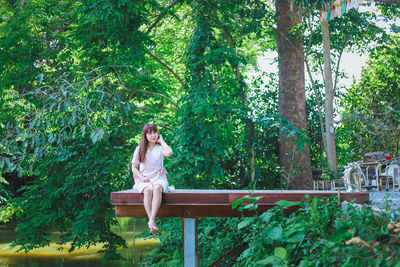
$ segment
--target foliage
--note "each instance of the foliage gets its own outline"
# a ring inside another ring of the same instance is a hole
[[[110,2],[98,1],[88,2],[30,1],[20,9],[8,3],[4,7],[8,13],[0,28],[0,42],[2,51],[0,59],[1,95],[0,132],[2,136],[0,165],[5,173],[16,172],[22,181],[28,175],[35,178],[20,188],[20,197],[16,193],[1,210],[3,221],[16,216],[18,235],[14,243],[26,252],[34,248],[49,245],[48,229],[58,229],[62,234],[58,244],[71,243],[71,249],[102,243],[106,258],[113,259],[118,258],[117,248],[126,245],[122,238],[111,231],[111,225],[115,223],[114,212],[109,202],[111,191],[132,187],[132,180],[128,164],[137,142],[130,133],[152,119],[152,114],[169,109],[169,104],[145,96],[136,101],[137,82],[148,84],[144,89],[152,88],[159,84],[157,79],[144,74],[139,67],[145,60],[144,53],[146,37],[132,22],[142,25],[147,5],[121,1]],[[161,122],[171,114],[167,112],[159,118]],[[140,104],[148,102],[145,108]]]
[[[254,145],[267,143],[272,144],[263,149],[259,145],[255,155],[277,150],[277,145],[278,127],[281,131],[288,132],[288,137],[295,136],[301,151],[306,139],[305,135],[290,125],[288,121],[276,116],[277,108],[274,102],[277,83],[273,82],[267,86],[269,93],[260,88],[260,78],[251,80],[253,92],[264,91],[265,95],[257,94],[257,101],[248,91],[247,87],[242,85],[234,66],[241,64],[246,65],[248,58],[244,58],[228,44],[232,32],[233,40],[242,45],[240,36],[244,35],[243,31],[248,31],[250,23],[259,23],[260,16],[266,15],[255,11],[259,8],[259,3],[252,3],[247,7],[252,9],[255,17],[250,17],[245,13],[240,13],[236,16],[241,20],[249,20],[249,24],[237,26],[246,28],[237,36],[237,28],[222,26],[229,17],[222,16],[223,21],[219,22],[218,14],[215,10],[213,5],[209,6],[200,1],[196,5],[194,10],[197,26],[189,44],[187,57],[185,93],[180,100],[179,119],[179,127],[175,134],[177,142],[175,158],[173,162],[178,168],[175,174],[179,186],[203,187],[224,188],[249,188],[248,160],[244,146],[249,134],[243,126],[250,120],[257,127],[256,138]],[[276,178],[279,174],[276,170],[276,157],[268,159],[270,155],[264,155],[271,163],[269,169],[276,173],[274,185],[279,185]],[[220,3],[217,7],[222,14],[231,12],[230,7]],[[257,166],[257,176],[261,181],[263,163]],[[250,103],[248,107],[243,106],[243,94]],[[264,110],[258,111],[256,107],[261,104]],[[249,35],[248,42],[253,42],[253,35]],[[266,180],[262,179],[261,184],[266,184]],[[272,74],[271,79],[277,79]],[[249,111],[249,106],[254,112]],[[269,183],[269,187],[274,186]]]
[[[209,266],[219,258],[222,252],[226,252],[239,243],[238,241],[241,237],[236,230],[239,219],[235,218],[199,218],[198,225],[198,248],[199,266]],[[160,236],[160,244],[144,259],[143,264],[147,266],[183,266],[182,248],[182,230],[181,219],[165,219],[161,219],[160,229],[164,230]],[[210,250],[210,244],[212,244],[212,250]]]
[[[197,8],[183,2],[166,9],[167,3],[152,1],[93,1],[84,2],[62,1],[30,1],[20,5],[11,1],[2,1],[0,28],[0,102],[0,121],[1,147],[0,166],[4,173],[17,173],[19,192],[3,190],[8,203],[1,207],[2,220],[15,219],[18,223],[17,230],[19,234],[13,244],[26,251],[49,244],[48,229],[58,229],[61,233],[60,245],[70,241],[72,248],[102,243],[109,259],[117,257],[116,248],[126,243],[109,230],[114,222],[112,208],[108,202],[110,192],[131,187],[132,181],[129,166],[131,155],[138,142],[138,135],[144,123],[151,122],[158,124],[165,139],[172,140],[176,158],[166,163],[172,184],[188,187],[203,185],[237,188],[246,183],[246,158],[242,156],[246,141],[243,119],[247,108],[240,104],[236,77],[232,66],[239,63],[245,66],[255,63],[256,49],[245,50],[258,40],[262,30],[259,26],[266,11],[260,2],[242,3],[243,9],[232,8],[240,3],[214,3],[218,18],[228,25],[240,54],[230,48],[212,10],[207,9],[207,16],[214,16],[212,21],[205,17],[199,22],[191,12]],[[196,37],[206,33],[209,47],[202,47]],[[258,131],[256,142],[264,140],[265,133]],[[186,71],[184,86],[177,77]],[[214,81],[219,90],[203,82]],[[170,38],[171,32],[177,36],[176,41]],[[193,184],[186,177],[197,178]],[[208,77],[199,82],[198,75]],[[270,166],[277,166],[272,157]],[[263,160],[258,160],[261,170]],[[259,154],[269,159],[270,155]],[[184,41],[191,38],[191,44]],[[173,139],[171,129],[175,129]],[[204,72],[197,71],[200,66]],[[194,152],[195,159],[190,158]],[[170,71],[171,65],[175,74]]]
[[[316,198],[312,199],[306,197],[304,202],[297,202],[281,201],[276,203],[278,206],[258,216],[245,219],[238,224],[238,229],[242,232],[244,242],[249,246],[238,258],[237,266],[255,266],[259,265],[288,266],[345,265],[372,265],[392,266],[399,262],[399,257],[400,250],[394,244],[399,241],[399,236],[394,232],[390,232],[387,227],[391,220],[391,212],[376,215],[371,207],[365,206],[361,207],[348,204],[338,205],[338,200],[335,196],[325,200]],[[295,205],[301,208],[286,218],[284,211]],[[253,223],[245,224],[246,220]]]
[[[188,92],[180,100],[181,106],[179,113],[181,118],[178,131],[176,137],[182,140],[178,149],[178,154],[177,161],[182,163],[183,168],[180,172],[183,177],[190,177],[187,182],[195,186],[205,186],[208,179],[213,180],[223,177],[222,169],[220,163],[224,153],[223,138],[229,137],[228,133],[233,131],[221,132],[224,129],[229,129],[227,123],[231,121],[227,112],[231,109],[221,96],[217,92],[218,86],[212,76],[211,68],[218,68],[219,62],[214,60],[224,60],[220,54],[230,52],[223,49],[218,49],[216,41],[205,15],[206,7],[203,3],[199,2],[196,8],[196,28],[188,48],[187,70],[185,87]],[[222,116],[229,119],[224,122]],[[212,154],[215,158],[207,157]],[[204,173],[208,176],[200,175]]]
[[[343,93],[344,89],[339,80],[347,75],[340,70],[343,53],[348,51],[362,53],[374,51],[378,47],[382,47],[393,42],[392,38],[384,28],[378,26],[377,22],[380,18],[375,11],[358,12],[354,8],[339,18],[329,21],[330,49],[332,60],[335,106],[337,107],[343,97]],[[314,166],[318,167],[322,167],[326,166],[326,161],[324,156],[323,139],[325,130],[321,128],[318,115],[320,115],[322,121],[326,121],[323,106],[325,99],[325,93],[320,90],[324,88],[324,78],[316,78],[317,74],[323,76],[322,69],[323,56],[322,47],[322,31],[319,19],[320,14],[318,10],[323,2],[317,1],[297,1],[303,8],[303,12],[304,22],[295,29],[303,32],[304,45],[305,49],[305,56],[310,71],[309,75],[313,75],[314,85],[307,90],[310,95],[307,99],[307,112],[310,119],[309,124],[309,133],[312,141],[311,152],[311,159]],[[319,114],[318,106],[321,110],[321,114]],[[335,107],[335,114],[339,110]]]
[[[400,133],[399,122],[399,100],[399,83],[400,55],[397,48],[399,43],[398,38],[394,38],[396,45],[389,45],[381,49],[377,49],[372,55],[362,73],[362,79],[350,89],[343,102],[344,111],[343,114],[342,125],[338,131],[339,145],[341,157],[354,160],[360,160],[366,152],[377,151],[385,151],[393,155],[398,155],[400,143],[398,137]]]
[[[7,180],[5,180],[1,175],[1,171],[0,174],[0,204],[4,204],[4,203],[10,196],[8,189],[7,191],[4,185],[6,185],[8,184]]]
[[[110,230],[115,221],[109,201],[109,192],[130,188],[133,182],[129,167],[132,153],[138,142],[143,123],[154,122],[174,150],[174,157],[166,162],[169,181],[177,187],[194,188],[251,188],[278,189],[284,186],[278,164],[278,131],[286,131],[295,141],[300,151],[306,141],[312,145],[314,165],[319,165],[321,136],[318,132],[315,99],[309,97],[310,138],[278,116],[278,93],[279,77],[274,73],[261,73],[250,78],[249,72],[257,68],[257,58],[260,53],[276,50],[275,14],[269,1],[132,1],[120,0],[58,1],[52,0],[24,1],[0,0],[0,174],[0,221],[14,220],[18,224],[15,245],[26,251],[49,244],[49,228],[61,231],[60,244],[70,243],[73,248],[102,243],[108,259],[118,258],[117,248],[125,245],[125,241]],[[375,42],[382,47],[373,54],[373,66],[364,72],[365,80],[351,90],[345,104],[346,114],[366,117],[371,109],[379,109],[371,126],[365,126],[359,137],[355,136],[364,120],[350,120],[341,128],[338,140],[346,153],[366,141],[375,140],[371,128],[389,138],[378,142],[382,147],[393,147],[398,128],[398,110],[395,101],[390,105],[372,104],[365,99],[375,99],[371,94],[387,85],[391,90],[381,92],[387,99],[396,100],[398,53],[392,43],[397,41],[375,25],[376,15],[351,12],[342,18],[331,21],[333,57],[338,58],[347,36],[351,36],[347,46],[353,51],[365,51],[367,44]],[[253,244],[246,231],[253,224],[232,219],[201,219],[200,252],[202,258],[207,255],[210,264],[246,236],[249,244]],[[157,255],[151,263],[180,264],[180,227],[178,222],[166,221],[161,227],[167,230]],[[311,60],[317,70],[321,36],[318,24],[314,17],[312,38],[307,24],[298,25],[304,32],[305,47],[310,42]],[[248,143],[254,146],[256,174],[255,181],[249,181]],[[268,252],[282,259],[288,259],[293,250],[274,240],[280,247]],[[216,254],[209,257],[206,244],[215,236]],[[386,16],[395,18],[397,7],[381,8]],[[249,123],[255,127],[252,135],[246,127]],[[361,104],[358,110],[354,108],[358,100]],[[236,231],[239,222],[241,230]],[[281,218],[277,210],[275,216]]]
[[[275,207],[261,214],[257,214],[252,217],[238,219],[234,218],[200,218],[199,223],[199,266],[208,266],[234,247],[242,248],[242,252],[220,263],[224,266],[307,266],[328,265],[347,265],[355,266],[368,265],[393,266],[399,263],[400,249],[395,245],[399,240],[399,236],[389,225],[397,225],[393,220],[393,211],[387,208],[382,212],[377,212],[369,206],[359,206],[348,203],[338,204],[337,196],[327,199],[311,198],[307,196],[302,202],[279,201]],[[178,266],[183,264],[180,255],[182,249],[181,236],[181,226],[178,220],[163,220],[162,229],[167,229],[160,237],[161,243],[145,260],[146,265],[155,266],[160,263],[166,266]],[[256,209],[258,199],[250,196],[245,197],[251,204],[243,205],[243,198],[236,201],[232,205],[243,209]],[[287,216],[287,211],[296,207],[297,211]],[[212,254],[209,249],[212,242]]]
[[[243,71],[237,72],[236,67],[240,65],[246,66],[254,64],[256,53],[250,45],[260,40],[256,37],[261,31],[259,25],[267,12],[263,8],[263,3],[256,1],[237,2],[203,1],[198,1],[193,6],[192,12],[196,26],[188,46],[186,66],[184,93],[179,102],[181,106],[177,113],[179,120],[176,135],[176,151],[173,163],[179,163],[175,176],[179,186],[226,188],[246,187],[249,181],[249,161],[245,145],[250,134],[247,127],[248,122],[252,120],[247,114],[249,107],[243,103],[247,101],[248,90],[247,86],[242,79]],[[245,10],[234,8],[239,5]]]

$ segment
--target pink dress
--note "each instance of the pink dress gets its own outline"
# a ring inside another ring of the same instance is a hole
[[[170,191],[168,181],[166,175],[167,174],[166,170],[163,166],[164,156],[162,152],[162,145],[157,145],[151,150],[147,149],[145,162],[139,162],[139,145],[135,150],[132,161],[132,164],[140,164],[139,170],[142,175],[150,179],[150,182],[146,183],[140,180],[138,177],[134,176],[134,180],[135,184],[134,183],[133,189],[134,189],[141,193],[142,193],[145,187],[152,185],[159,184],[163,187],[163,192],[167,192]]]

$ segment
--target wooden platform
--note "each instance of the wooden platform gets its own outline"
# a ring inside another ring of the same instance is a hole
[[[185,189],[163,194],[163,200],[159,211],[156,217],[181,217],[183,222],[183,234],[184,266],[187,267],[197,266],[198,261],[197,252],[197,225],[198,217],[237,217],[242,215],[251,216],[255,213],[241,213],[236,209],[232,209],[232,203],[236,200],[250,194],[248,190],[189,190]],[[294,201],[302,201],[307,194],[311,197],[327,198],[333,195],[338,195],[338,191],[315,191],[258,190],[252,191],[251,196],[263,196],[257,203],[258,207],[257,211],[261,213],[275,206],[277,201],[283,200]],[[147,217],[146,213],[143,206],[143,195],[133,190],[125,190],[127,191],[112,192],[111,197],[111,204],[115,206],[115,212],[117,217]],[[366,203],[369,199],[369,193],[352,193],[342,192],[340,196],[341,201],[349,201],[354,200],[358,203]],[[287,210],[287,213],[294,212],[297,208],[294,206]]]
[[[254,214],[249,212],[243,213],[238,212],[237,209],[232,210],[232,202],[251,193],[246,190],[215,190],[177,189],[176,191],[163,194],[163,201],[157,216],[160,217],[184,217],[188,218],[209,217],[235,217],[243,215],[247,216],[251,216]],[[337,195],[338,191],[320,191],[286,190],[256,190],[252,192],[252,196],[264,196],[257,202],[258,206],[258,212],[263,212],[275,206],[278,200],[301,201],[307,193],[310,197],[328,198],[333,195]],[[113,192],[111,195],[111,204],[115,206],[116,217],[147,217],[143,205],[143,195],[132,190]],[[369,193],[354,193],[340,192],[340,197],[341,201],[349,201],[354,200],[358,203],[366,203],[369,199]]]

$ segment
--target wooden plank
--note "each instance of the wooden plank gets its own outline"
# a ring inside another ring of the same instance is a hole
[[[182,206],[180,207],[168,205],[162,205],[156,217],[191,217],[195,218],[202,217],[238,217],[242,216],[249,217],[253,216],[255,212],[246,211],[242,213],[235,209],[233,210],[230,205],[220,206]],[[147,217],[146,213],[142,205],[122,205],[118,206],[115,206],[115,211],[116,217],[135,217],[139,218],[143,217]],[[259,205],[257,212],[262,213],[276,205]]]
[[[177,190],[176,192],[164,193],[163,196],[163,204],[186,205],[214,205],[231,203],[237,199],[249,194],[249,192],[245,190]],[[268,190],[256,190],[251,196],[264,196],[259,201],[259,203],[274,203],[277,201],[284,199],[290,201],[301,201],[304,197],[307,193],[311,198],[316,197],[323,197],[327,198],[338,193],[334,191],[328,191],[324,192],[320,191],[288,191],[278,190],[274,191]],[[133,190],[126,190],[128,191],[113,192],[111,195],[111,205],[128,205],[143,204],[143,194],[133,192]],[[344,192],[340,194],[342,200],[348,200],[355,199],[362,202],[369,199],[369,193],[350,193]]]
[[[176,217],[180,218],[189,217],[193,218],[206,217],[249,217],[253,216],[256,212],[247,210],[240,212],[236,209],[232,209],[231,206],[213,206],[209,207],[199,206],[188,206],[184,207],[168,206],[162,206],[159,211],[157,217]],[[148,217],[143,207],[138,205],[122,205],[120,206],[115,206],[115,211],[116,217],[130,217],[143,218]],[[277,205],[258,205],[257,213],[261,214]],[[299,207],[293,206],[284,211],[286,215],[287,215],[297,210]]]
[[[168,203],[174,204],[179,203],[179,205],[184,204],[225,204],[229,202],[229,194],[227,193],[218,193],[211,192],[207,193],[168,193],[164,194],[164,199],[163,203],[170,204]]]
[[[196,192],[179,192],[163,193],[163,203],[168,204],[168,203],[181,204],[215,204],[219,203],[223,204],[228,203],[229,195],[227,192],[221,193],[212,192],[212,190],[208,190],[211,192],[194,193]],[[122,192],[113,192],[111,195],[111,202],[113,205],[120,204],[136,204],[143,203],[143,195],[139,193],[126,193]]]
[[[118,217],[128,217],[143,218],[147,217],[147,215],[143,206],[144,205],[123,205],[119,206],[115,206],[115,216]],[[158,212],[157,217],[184,217],[180,207],[166,206],[161,206],[160,210]]]
[[[178,190],[175,192],[163,194],[163,201],[158,213],[158,217],[191,217],[195,218],[202,217],[226,217],[251,216],[255,213],[247,211],[242,214],[236,210],[232,210],[232,202],[250,193],[245,190]],[[338,193],[333,191],[310,191],[256,190],[251,196],[264,196],[257,202],[259,214],[275,206],[275,202],[280,200],[297,201],[302,201],[306,193],[312,198],[317,197],[322,197],[327,198]],[[115,207],[116,217],[147,217],[143,205],[143,195],[132,190],[113,192],[111,196],[111,202]],[[369,200],[369,193],[352,193],[342,192],[340,196],[341,201],[349,201],[354,200],[358,203],[364,203]],[[294,206],[293,211],[297,209]],[[291,210],[286,211],[291,213]]]

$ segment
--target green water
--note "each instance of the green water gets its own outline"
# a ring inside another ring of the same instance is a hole
[[[113,231],[122,236],[128,242],[128,248],[119,250],[126,260],[107,262],[102,262],[102,254],[97,252],[102,249],[101,243],[97,246],[86,249],[77,249],[71,253],[68,253],[69,245],[60,246],[52,242],[50,246],[43,248],[33,250],[27,254],[23,252],[16,253],[17,248],[12,248],[8,245],[14,240],[16,234],[10,226],[4,225],[0,225],[0,267],[14,266],[45,267],[72,266],[76,267],[85,266],[124,267],[133,266],[132,262],[133,254],[133,229],[136,228],[136,234],[140,233],[145,230],[147,226],[145,221],[129,218],[118,218],[119,225],[113,228]],[[157,239],[141,239],[135,238],[135,262],[134,266],[140,266],[140,261],[144,258],[146,254],[154,248],[155,244],[159,242]],[[52,232],[51,239],[55,241],[60,234],[59,232]]]

